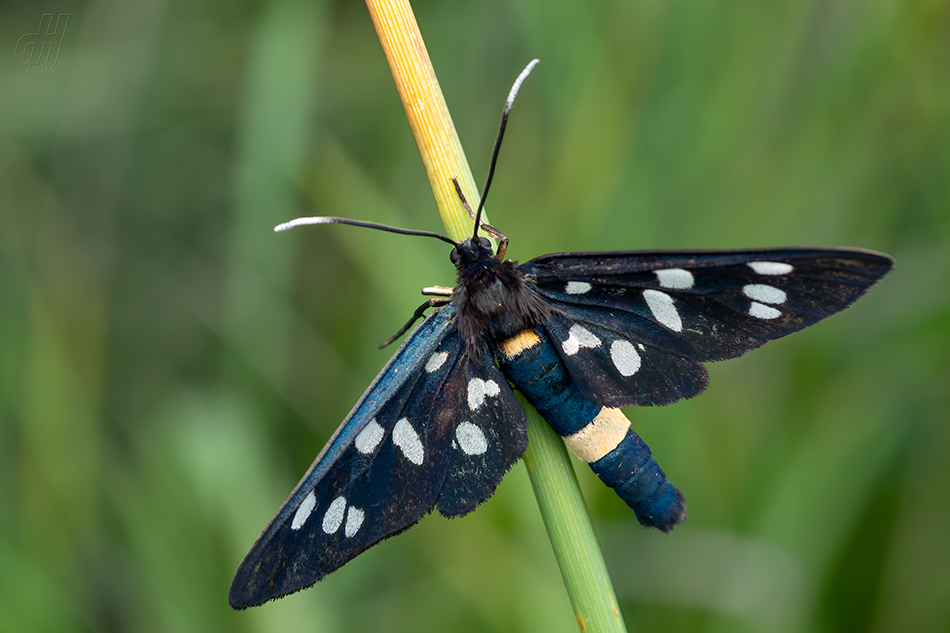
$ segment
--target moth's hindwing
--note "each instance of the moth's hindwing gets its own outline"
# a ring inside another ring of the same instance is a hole
[[[457,367],[468,368],[469,364],[459,364],[463,346],[454,324],[454,309],[448,306],[428,317],[410,336],[370,386],[243,560],[232,583],[228,599],[234,608],[245,608],[308,587],[374,544],[411,526],[436,505],[450,464],[454,464],[451,447],[459,414],[443,398],[454,393],[447,385]]]
[[[449,465],[443,488],[436,506],[443,515],[451,517],[466,514],[491,496],[505,474],[523,453],[528,443],[526,415],[494,360],[486,344],[480,344],[468,347],[445,384],[440,399],[445,415],[454,416],[454,432],[449,453]]]
[[[708,373],[701,363],[650,345],[651,339],[629,328],[621,328],[623,323],[612,322],[613,329],[600,324],[608,319],[584,319],[588,315],[566,310],[553,312],[543,326],[578,390],[594,401],[612,407],[634,404],[643,405],[664,405],[702,392],[708,384]]]
[[[542,256],[521,265],[520,270],[554,311],[545,329],[560,346],[572,377],[592,400],[613,406],[663,404],[700,393],[706,386],[705,371],[696,362],[732,358],[776,338],[792,333],[838,312],[859,298],[894,265],[887,255],[858,249],[776,249],[772,250],[680,252],[674,251],[558,254]],[[579,353],[586,345],[599,351],[593,354]]]

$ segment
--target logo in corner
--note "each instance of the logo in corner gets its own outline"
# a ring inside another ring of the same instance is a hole
[[[52,13],[42,14],[38,28],[36,32],[22,35],[18,40],[15,47],[14,54],[17,61],[26,67],[26,72],[38,74],[50,73],[54,72],[64,38],[70,15],[66,13],[59,13],[54,25]]]

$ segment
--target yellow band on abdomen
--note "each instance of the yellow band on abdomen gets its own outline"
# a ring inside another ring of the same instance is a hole
[[[629,428],[629,421],[619,409],[604,406],[594,419],[587,425],[579,431],[564,438],[565,443],[572,452],[584,461],[590,463],[598,460],[605,456],[617,447],[625,436]]]
[[[513,359],[526,350],[542,342],[540,338],[532,329],[525,329],[502,343],[502,351],[509,361]]]

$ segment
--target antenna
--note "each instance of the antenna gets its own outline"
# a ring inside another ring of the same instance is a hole
[[[492,153],[488,175],[475,216],[475,225],[473,238],[477,236],[481,215],[493,177],[497,160],[507,123],[507,120],[515,99],[522,84],[540,60],[535,58],[523,69],[514,82],[510,90],[503,109],[500,127],[496,139]]]
[[[302,225],[331,224],[344,224],[408,235],[413,235],[437,238],[457,247],[457,242],[446,236],[432,232],[399,228],[373,222],[337,217],[319,216],[297,218],[274,227],[274,232],[281,232]]]

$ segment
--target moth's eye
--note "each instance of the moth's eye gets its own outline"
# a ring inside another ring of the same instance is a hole
[[[491,243],[489,239],[484,237],[479,237],[478,239],[479,245],[486,249],[491,250]]]
[[[450,259],[453,264],[453,265],[457,265],[459,262],[460,257],[457,248],[453,248],[453,249],[450,254]]]

